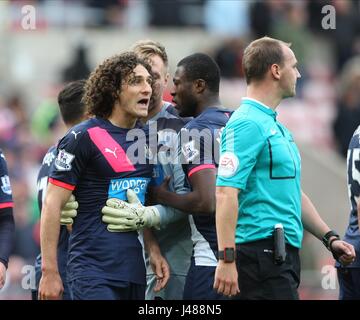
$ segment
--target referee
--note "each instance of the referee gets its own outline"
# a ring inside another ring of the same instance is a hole
[[[276,108],[282,99],[295,96],[296,79],[300,78],[296,58],[289,44],[267,37],[251,42],[244,52],[243,63],[247,85],[247,97],[243,99],[240,108],[236,110],[224,129],[221,141],[221,154],[217,179],[216,202],[216,222],[219,250],[219,259],[215,276],[214,287],[218,292],[228,296],[236,296],[242,299],[299,299],[297,290],[300,280],[300,269],[299,250],[301,246],[304,228],[323,242],[338,261],[345,265],[350,263],[356,258],[353,246],[341,240],[337,234],[329,228],[319,215],[311,201],[301,189],[301,158],[297,147],[289,130],[277,120]]]

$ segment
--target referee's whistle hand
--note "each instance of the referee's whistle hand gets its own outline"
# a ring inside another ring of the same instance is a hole
[[[234,296],[240,293],[238,282],[238,274],[235,263],[224,263],[223,261],[219,261],[216,270],[215,275],[214,284],[213,288],[220,294],[230,297]]]
[[[64,290],[61,278],[60,277],[59,273],[55,272],[43,272],[42,276],[40,280],[39,287],[38,299],[41,300],[58,300],[62,299],[62,295]]]

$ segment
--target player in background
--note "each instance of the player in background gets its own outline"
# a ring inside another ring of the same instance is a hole
[[[1,187],[0,192],[0,289],[4,286],[6,278],[6,271],[8,266],[9,258],[13,248],[14,244],[15,227],[13,213],[13,207],[12,192],[5,156],[0,148],[0,183]]]
[[[57,157],[50,175],[49,184],[42,210],[41,225],[42,275],[39,288],[39,299],[59,299],[63,291],[63,285],[56,265],[56,250],[59,232],[60,212],[73,191],[79,204],[78,213],[70,236],[69,247],[67,277],[73,299],[106,299],[111,300],[144,299],[146,279],[141,233],[135,232],[118,233],[102,222],[101,210],[108,198],[127,199],[131,202],[135,193],[143,204],[147,187],[152,175],[152,167],[149,163],[151,153],[149,149],[148,132],[137,122],[138,118],[147,116],[152,89],[151,67],[131,52],[126,52],[107,59],[94,70],[86,82],[84,99],[88,113],[94,117],[74,127],[59,143]],[[159,288],[165,285],[168,279],[168,265],[161,255],[155,242],[145,239],[145,246],[158,272]],[[142,219],[139,224],[146,224]],[[142,207],[139,202],[136,207]]]
[[[85,110],[85,106],[82,100],[84,90],[85,80],[78,80],[68,84],[62,89],[58,95],[58,103],[61,116],[68,130],[77,124],[86,119]],[[76,211],[78,204],[73,195],[72,195],[62,211],[60,221],[61,225],[57,253],[58,265],[58,269],[64,286],[64,290],[62,298],[64,300],[70,300],[70,294],[67,283],[66,276],[67,254],[68,250],[69,232],[66,228],[72,225],[73,219],[76,215]],[[45,198],[46,191],[50,169],[57,155],[56,147],[55,145],[50,147],[43,159],[37,180],[38,198],[38,205],[41,213],[42,208],[42,204]],[[35,266],[36,289],[32,291],[32,299],[37,301],[39,283],[41,276],[41,253],[36,257]],[[77,133],[73,131],[69,134],[76,135]]]
[[[360,203],[359,199],[360,195],[360,125],[353,135],[348,148],[347,159],[347,174],[349,198],[351,206],[349,221],[344,238],[345,241],[353,245],[355,249],[356,257],[353,263],[347,266],[346,267],[338,262],[336,263],[339,285],[339,300],[356,300],[360,299],[360,235],[359,231],[360,219]]]

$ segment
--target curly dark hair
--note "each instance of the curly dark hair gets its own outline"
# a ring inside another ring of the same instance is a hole
[[[91,74],[85,85],[85,91],[83,101],[85,103],[88,115],[94,115],[106,119],[111,115],[116,101],[118,99],[121,92],[121,86],[122,84],[139,64],[144,66],[152,77],[151,66],[140,58],[133,52],[124,52],[124,53],[113,56],[107,59],[96,68]]]

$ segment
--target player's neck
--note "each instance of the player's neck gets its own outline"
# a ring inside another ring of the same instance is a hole
[[[155,107],[150,110],[149,111],[147,117],[142,118],[141,121],[145,123],[149,120],[153,118],[155,116],[161,111],[162,107],[163,106],[165,102],[162,100],[160,100],[160,101]]]
[[[218,96],[212,96],[214,97],[210,97],[199,102],[197,107],[195,116],[197,116],[207,109],[213,107],[218,107],[222,105]]]
[[[271,88],[266,84],[261,84],[257,83],[256,85],[254,84],[255,85],[250,84],[247,88],[247,92],[246,97],[257,100],[258,101],[264,104],[270,108],[275,111],[275,110],[282,100],[276,89],[272,88]]]
[[[135,127],[136,121],[139,119],[128,113],[124,112],[121,108],[117,108],[115,107],[112,113],[108,119],[113,125],[122,128],[127,129],[131,129]]]

